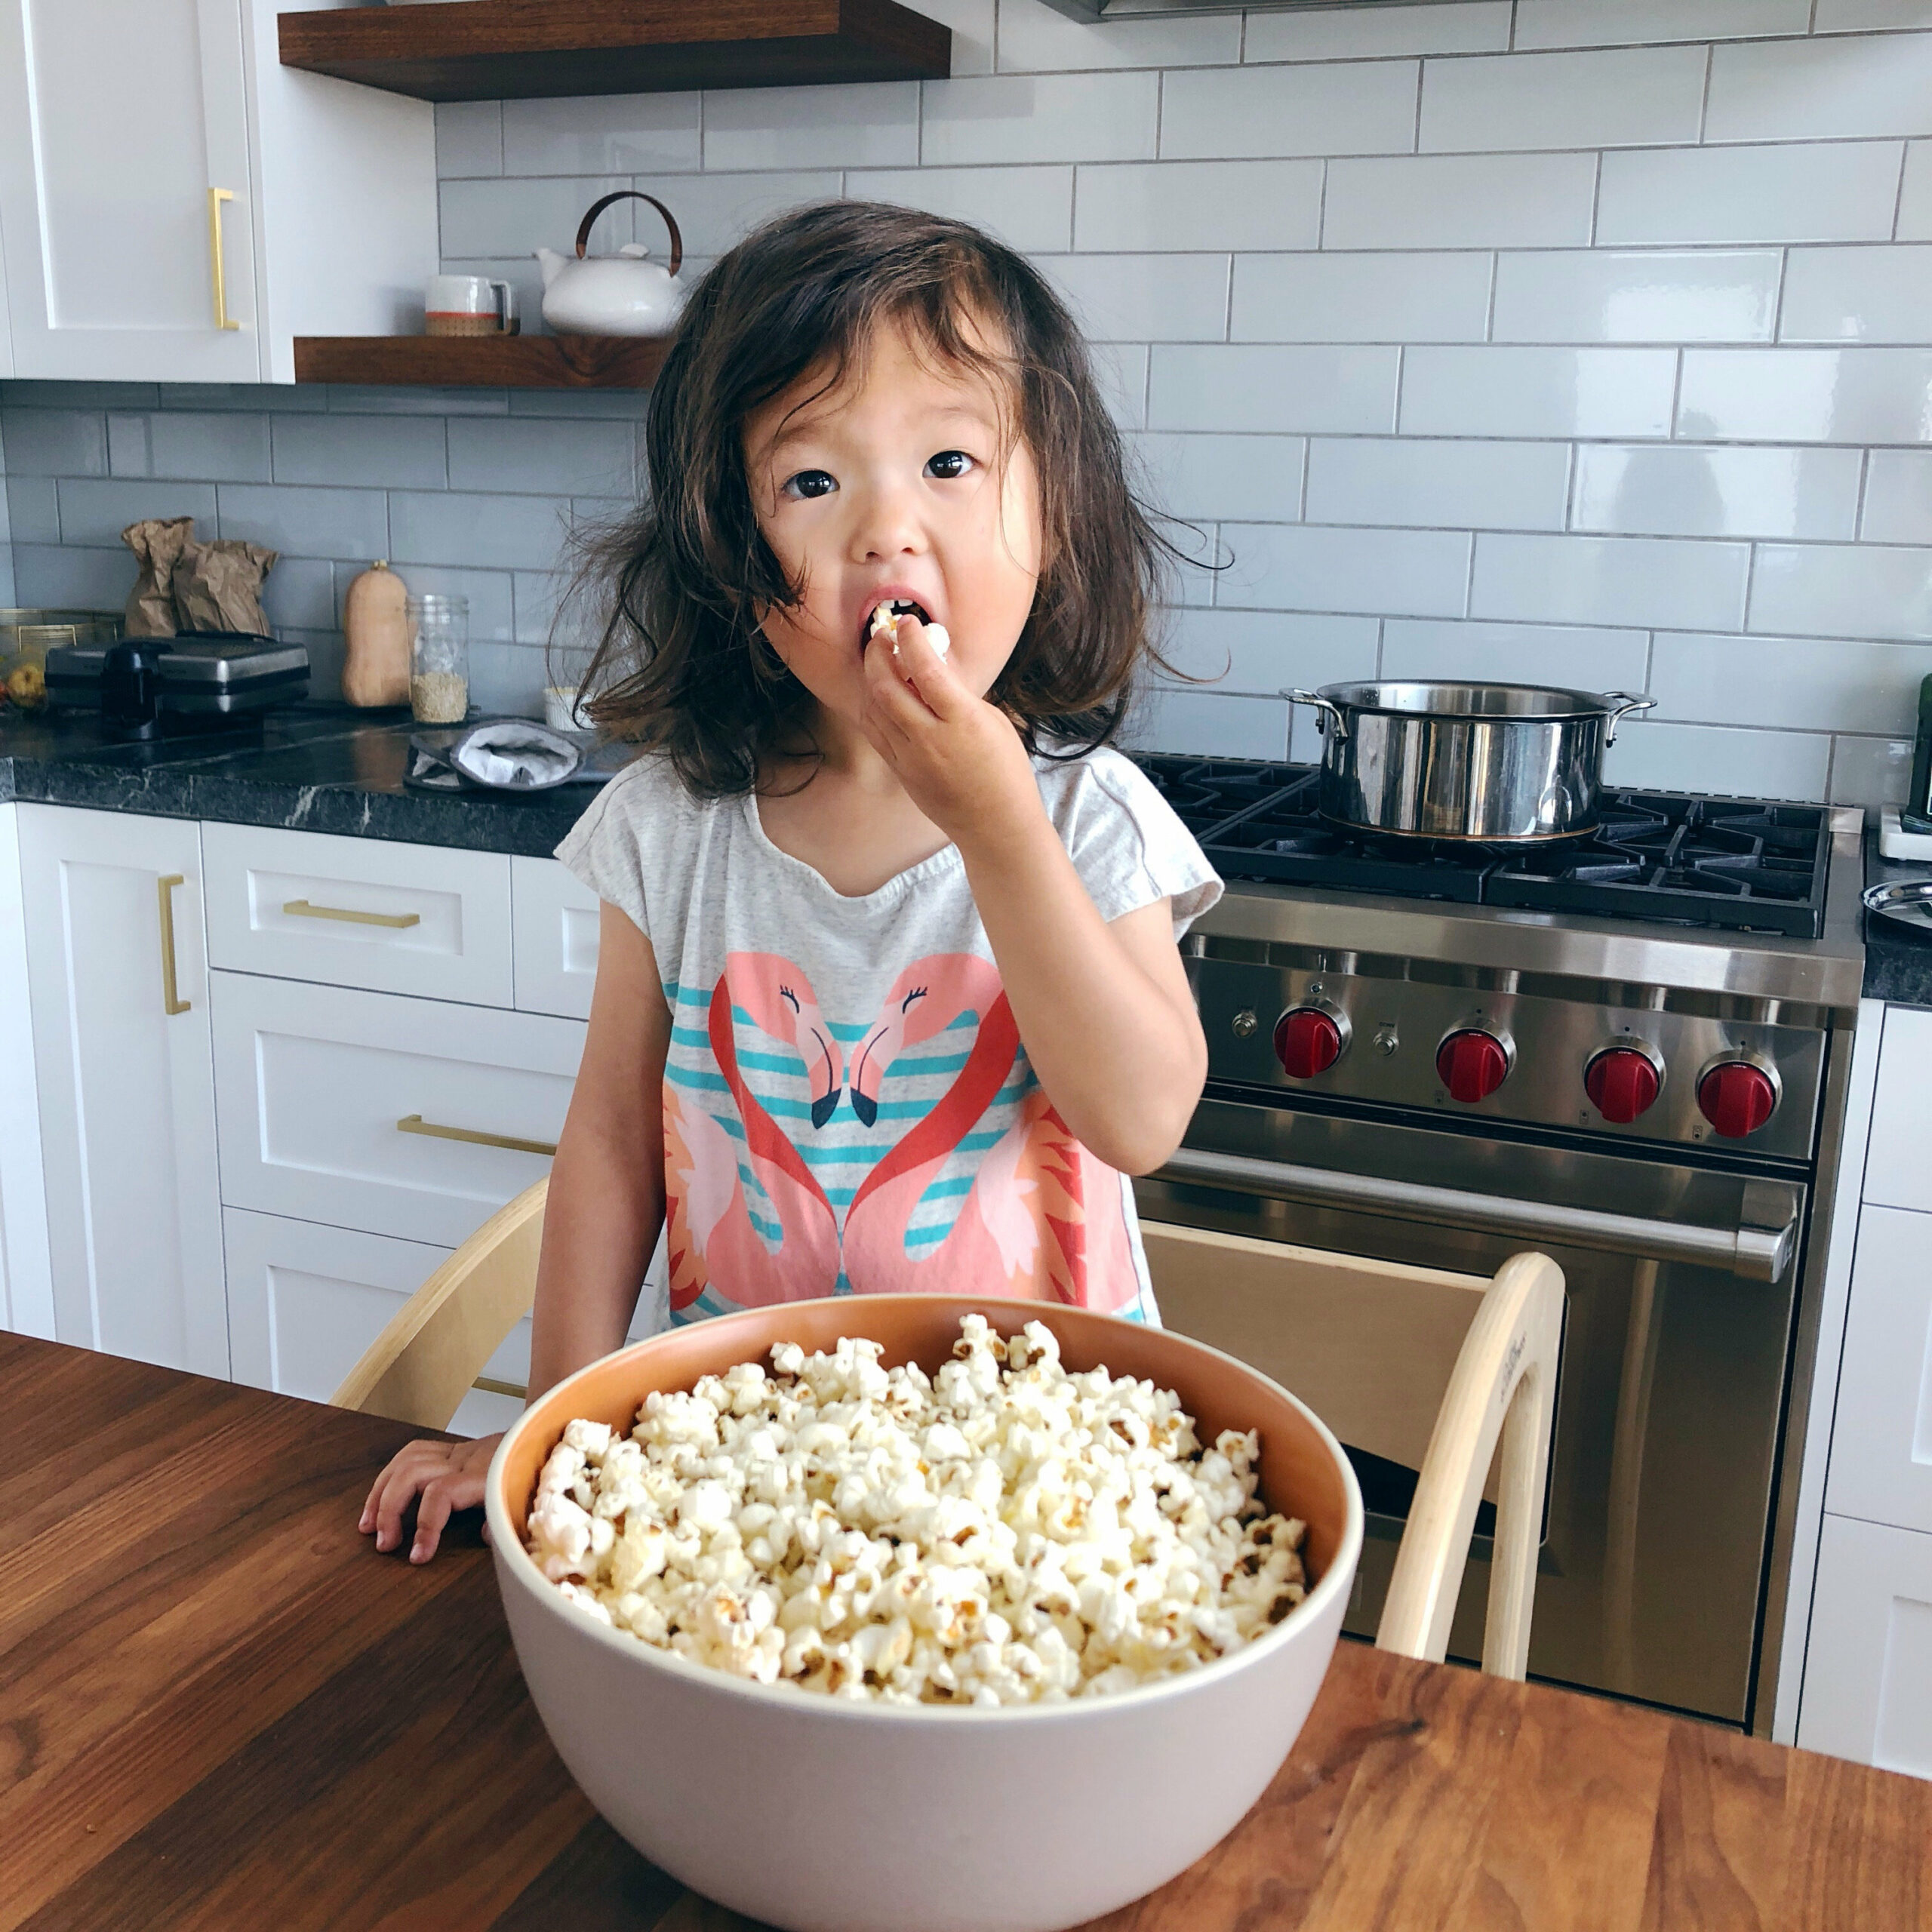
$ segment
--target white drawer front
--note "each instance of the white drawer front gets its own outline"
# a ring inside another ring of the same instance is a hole
[[[1932,1532],[1932,1216],[1867,1204],[1860,1209],[1825,1504],[1837,1513]]]
[[[1823,1519],[1797,1740],[1801,1747],[1921,1777],[1932,1777],[1932,1536],[1827,1515]]]
[[[1863,1189],[1863,1198],[1891,1206],[1932,1211],[1932,1144],[1927,1138],[1928,1094],[1932,1094],[1932,1012],[1889,1006],[1886,1014]]]
[[[585,1032],[580,1023],[221,973],[215,976],[213,1001],[224,1204],[447,1246],[459,1244],[501,1205],[544,1174],[567,1109]]]
[[[369,839],[211,823],[204,829],[211,963],[218,968],[287,978],[504,1007],[512,1004],[509,857]]]
[[[511,860],[515,1004],[521,1010],[588,1018],[597,963],[599,934],[599,901],[558,861],[517,856]]]

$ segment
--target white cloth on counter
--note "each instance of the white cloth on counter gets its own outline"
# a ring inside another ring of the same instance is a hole
[[[468,730],[450,746],[446,755],[451,764],[469,782],[493,789],[528,790],[546,789],[566,783],[577,773],[583,761],[582,751],[570,738],[537,721],[520,718],[485,720]]]

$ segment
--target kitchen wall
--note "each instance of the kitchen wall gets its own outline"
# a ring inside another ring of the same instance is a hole
[[[986,223],[1027,251],[1073,299],[1097,341],[1155,492],[1232,563],[1191,576],[1172,629],[1177,660],[1211,683],[1155,692],[1142,729],[1172,748],[1278,756],[1291,742],[1281,685],[1375,675],[1491,675],[1651,691],[1660,704],[1612,754],[1626,782],[1871,802],[1898,790],[1915,690],[1932,648],[1932,0],[1493,0],[1080,26],[1029,0],[918,0],[956,28],[955,78],[936,84],[445,106],[437,119],[445,260],[518,279],[534,320],[534,245],[566,246],[583,208],[614,186],[644,186],[672,207],[699,266],[771,210],[838,192],[909,201]],[[18,596],[29,601],[118,601],[132,574],[116,533],[133,516],[177,511],[282,548],[270,611],[331,665],[341,589],[365,558],[387,554],[418,587],[467,590],[485,700],[534,705],[561,531],[627,488],[635,454],[635,398],[364,391],[137,389],[10,383],[0,398]],[[657,238],[656,215],[631,202],[605,217],[598,244]]]

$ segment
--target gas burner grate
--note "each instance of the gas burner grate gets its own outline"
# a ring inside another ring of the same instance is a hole
[[[1598,827],[1586,837],[1528,850],[1380,838],[1337,830],[1317,814],[1317,768],[1269,762],[1160,755],[1138,761],[1226,879],[1304,884],[1457,902],[1814,937],[1821,931],[1829,849],[1827,814],[1823,808],[1629,792],[1604,794]]]

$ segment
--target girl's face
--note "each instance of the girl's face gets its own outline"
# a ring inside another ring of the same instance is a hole
[[[744,432],[747,474],[761,529],[789,577],[803,588],[801,604],[765,614],[762,632],[780,657],[826,710],[856,727],[866,706],[863,661],[873,609],[884,599],[909,599],[951,635],[950,668],[982,697],[1004,668],[1032,608],[1039,566],[1041,518],[1037,470],[1023,441],[1001,463],[998,398],[989,379],[940,367],[895,326],[880,331],[860,369],[823,395],[823,374],[811,371],[748,417]]]

